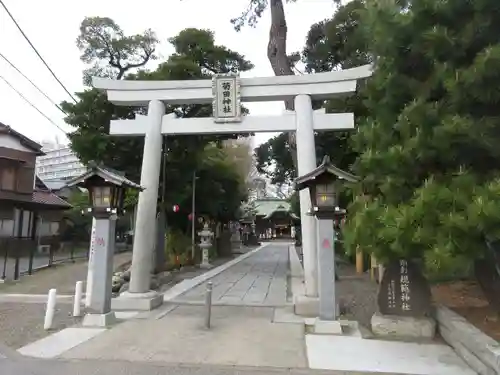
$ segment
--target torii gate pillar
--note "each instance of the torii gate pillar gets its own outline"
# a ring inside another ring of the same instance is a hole
[[[154,229],[160,169],[162,135],[191,134],[210,134],[296,131],[298,172],[300,176],[316,169],[316,161],[314,131],[354,129],[354,117],[353,113],[329,114],[313,111],[311,99],[324,100],[356,91],[357,80],[371,75],[371,66],[366,66],[340,71],[300,76],[284,76],[257,78],[241,78],[229,75],[209,80],[163,81],[116,81],[99,78],[93,78],[93,87],[107,90],[108,100],[117,105],[149,107],[148,116],[136,116],[136,120],[112,120],[110,126],[110,134],[123,136],[146,135],[141,179],[141,185],[146,189],[139,194],[138,211],[134,242],[130,290],[113,301],[113,308],[141,310],[154,308],[163,301],[162,297],[149,290],[154,246]],[[318,299],[318,264],[316,240],[316,219],[306,214],[310,210],[311,204],[308,192],[303,190],[300,194],[304,265],[305,297],[295,302],[296,313],[299,306],[303,306],[305,315],[315,315]],[[240,101],[282,101],[294,99],[295,111],[278,117],[240,116]],[[175,115],[164,115],[164,104],[213,104],[215,120],[208,118],[197,118],[175,119]]]
[[[318,297],[318,262],[316,232],[316,218],[308,214],[312,207],[308,188],[299,192],[300,202],[301,225],[305,288],[305,293],[307,297]],[[313,171],[316,167],[316,155],[314,133],[314,127],[312,103],[310,95],[297,95],[294,101],[296,117],[296,134],[297,162],[298,176],[303,175]]]

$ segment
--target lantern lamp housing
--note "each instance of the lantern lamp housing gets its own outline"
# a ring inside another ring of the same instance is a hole
[[[338,199],[336,189],[338,182],[344,180],[353,183],[358,181],[357,177],[336,167],[330,163],[329,157],[325,156],[321,165],[314,170],[307,174],[299,177],[295,181],[295,189],[299,191],[308,188],[310,193],[313,210],[309,213],[320,218],[327,218],[331,219],[345,215],[345,210],[338,208]]]
[[[67,187],[78,186],[87,189],[89,194],[89,202],[92,212],[95,217],[109,217],[123,214],[124,201],[127,189],[142,190],[141,186],[125,178],[124,174],[110,168],[105,167],[94,162],[90,162],[86,173],[68,182]]]

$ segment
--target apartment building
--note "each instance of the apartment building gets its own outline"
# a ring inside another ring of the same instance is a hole
[[[79,160],[68,145],[63,145],[56,143],[46,142],[42,142],[42,150],[45,155],[37,157],[36,164],[36,170],[38,177],[44,181],[51,181],[55,180],[62,181],[81,175],[86,171],[85,167]]]

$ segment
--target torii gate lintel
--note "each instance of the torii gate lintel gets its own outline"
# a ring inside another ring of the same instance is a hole
[[[298,172],[301,176],[316,169],[314,131],[354,129],[354,117],[352,113],[336,114],[326,114],[322,111],[316,112],[312,110],[312,99],[325,99],[347,95],[356,91],[357,80],[371,76],[371,65],[366,65],[348,70],[299,76],[291,76],[252,78],[241,78],[232,76],[217,76],[212,80],[162,81],[119,81],[93,78],[94,88],[107,90],[108,100],[117,105],[148,106],[148,117],[138,117],[134,120],[119,120],[111,122],[111,135],[132,136],[145,135],[145,143],[140,185],[146,187],[139,195],[130,284],[127,297],[134,301],[158,299],[157,295],[149,290],[154,244],[154,226],[159,182],[162,135],[186,134],[267,132],[296,131]],[[318,267],[315,218],[307,214],[311,208],[309,193],[305,188],[300,193],[305,292],[307,297],[318,298]],[[240,101],[281,101],[294,98],[295,113],[286,113],[279,117],[239,116]],[[177,119],[165,114],[165,104],[205,104],[211,102],[214,107],[214,119],[204,118]],[[152,302],[137,303],[132,301],[131,308],[136,309],[140,306],[152,307]],[[231,113],[225,122],[224,115]]]
[[[164,115],[162,121],[162,135],[169,135],[202,134],[238,134],[264,132],[283,132],[296,131],[296,117],[295,113],[286,113],[281,116],[244,116],[241,123],[214,123],[212,118],[176,118],[175,114]],[[325,114],[323,110],[314,111],[313,118],[313,131],[343,130],[350,130],[354,129],[354,113],[341,113]],[[110,135],[117,136],[144,136],[148,125],[148,116],[138,115],[132,120],[112,120],[110,124]]]

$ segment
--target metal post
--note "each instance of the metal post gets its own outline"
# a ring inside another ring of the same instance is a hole
[[[34,253],[38,250],[34,247],[31,247],[30,250],[29,260],[28,269],[28,274],[31,275],[32,275],[33,267]]]
[[[53,265],[54,257],[53,241],[53,237],[51,235],[51,238],[49,248],[49,253],[48,266],[51,267]]]
[[[3,240],[5,241],[2,241],[5,247],[4,248],[4,253],[3,270],[1,279],[4,280],[6,279],[6,271],[7,263],[9,252],[9,241],[7,240]]]
[[[196,171],[193,172],[192,191],[192,206],[191,211],[192,215],[191,220],[191,240],[192,242],[191,257],[194,263],[195,255],[195,229],[196,223],[195,205],[196,199]]]
[[[38,250],[36,233],[39,230],[37,226],[38,219],[37,218],[37,214],[34,214],[32,221],[33,225],[32,229],[31,238],[34,244],[35,245],[31,247],[29,258],[28,273],[28,275],[32,275],[33,267],[34,256],[36,251]]]
[[[208,283],[207,281],[205,300],[206,313],[205,316],[205,326],[208,330],[211,326],[211,318],[212,298],[213,283],[210,280]]]
[[[21,241],[19,242],[18,243],[18,247],[15,251],[15,261],[14,276],[14,280],[18,280],[19,279],[20,265],[20,249],[22,249],[22,232],[24,211],[22,210],[18,210],[19,214],[17,217],[17,223],[14,225],[17,225],[17,233],[16,237],[18,237],[13,241]]]
[[[161,183],[162,187],[161,196],[161,203],[156,222],[156,240],[154,256],[153,270],[155,274],[164,271],[166,259],[165,250],[165,241],[166,219],[166,174],[167,152],[166,137],[163,137],[162,152],[163,152],[162,159],[162,179]]]
[[[19,249],[17,249],[15,253],[15,259],[14,276],[14,280],[18,280],[19,278],[20,268],[19,270],[20,264],[20,258]],[[17,239],[18,241],[20,240],[18,239]]]

